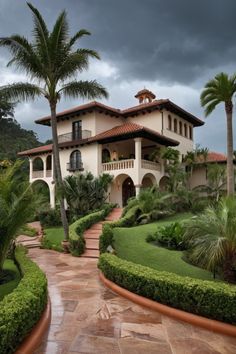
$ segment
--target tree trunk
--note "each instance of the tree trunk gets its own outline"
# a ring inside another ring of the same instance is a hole
[[[233,126],[232,119],[233,105],[231,101],[225,103],[225,108],[227,119],[227,195],[229,196],[234,194],[234,178],[233,157]]]
[[[69,229],[68,222],[66,214],[64,197],[63,188],[63,181],[61,171],[60,161],[59,154],[58,138],[57,131],[56,110],[56,104],[54,103],[50,103],[51,113],[51,125],[52,129],[53,147],[54,168],[55,176],[54,176],[56,184],[56,187],[59,191],[60,209],[61,215],[61,219],[64,231],[64,239],[67,240],[69,239]]]

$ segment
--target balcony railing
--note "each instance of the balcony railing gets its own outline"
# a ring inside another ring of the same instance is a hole
[[[80,135],[74,136],[74,134],[72,132],[64,134],[58,136],[58,142],[61,143],[68,142],[72,141],[79,140],[87,139],[91,137],[91,131],[89,130],[82,130]]]
[[[40,171],[32,171],[32,178],[43,178],[44,176],[44,171],[42,170],[38,170]]]
[[[127,169],[134,168],[134,159],[129,159],[125,160],[116,161],[105,163],[102,164],[103,170],[105,172],[117,170],[122,169]]]
[[[68,164],[67,162],[67,171],[73,172],[78,171],[82,171],[84,170],[82,161],[81,163],[73,163],[69,162]]]
[[[142,167],[144,169],[148,169],[152,170],[161,171],[161,165],[158,163],[151,161],[146,160],[142,160],[141,168]]]

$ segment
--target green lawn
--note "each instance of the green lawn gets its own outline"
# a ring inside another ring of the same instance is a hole
[[[20,275],[18,268],[16,266],[13,261],[8,259],[4,263],[4,270],[8,270],[12,272],[14,277],[12,280],[3,284],[0,284],[0,302],[4,297],[4,296],[8,294],[14,290],[14,288],[16,288],[21,278]]]
[[[47,248],[51,248],[60,251],[64,250],[63,249],[61,245],[61,241],[62,242],[64,238],[64,234],[63,229],[62,227],[52,227],[54,228],[49,228],[44,230],[45,232],[45,237],[44,235],[45,243],[46,245],[48,240],[48,245],[52,246],[50,247],[44,247]]]
[[[115,248],[118,256],[121,258],[162,271],[166,271],[178,274],[182,276],[189,276],[193,278],[197,278],[209,280],[213,280],[211,273],[187,263],[182,258],[183,252],[181,251],[170,250],[150,244],[146,242],[146,236],[150,233],[157,231],[157,226],[162,226],[174,221],[179,221],[186,220],[192,216],[191,214],[184,213],[186,214],[180,214],[161,221],[150,224],[129,228],[118,228],[114,229],[115,237]]]

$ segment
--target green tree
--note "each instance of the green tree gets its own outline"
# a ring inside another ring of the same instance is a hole
[[[205,86],[205,87],[201,94],[201,103],[205,110],[205,115],[207,116],[213,112],[218,104],[224,103],[225,110],[226,114],[227,130],[227,195],[234,195],[234,181],[233,158],[233,125],[232,121],[233,113],[233,97],[236,91],[236,75],[230,76],[225,73],[221,73],[216,75],[214,79],[209,81]]]
[[[26,183],[19,182],[19,173],[22,163],[18,161],[12,166],[8,168],[0,170],[0,274],[3,268],[3,264],[6,258],[8,251],[10,245],[20,227],[22,227],[27,221],[34,211],[34,196],[28,182]]]
[[[229,197],[220,201],[216,207],[211,206],[206,209],[202,215],[195,219],[189,221],[186,227],[185,240],[190,248],[190,259],[196,264],[210,271],[214,272],[218,269],[222,269],[224,279],[231,282],[236,282],[236,199]]]
[[[14,109],[16,105],[16,103],[10,102],[4,94],[4,93],[0,91],[0,120],[2,120],[4,118],[14,118]]]
[[[89,49],[74,49],[75,44],[85,35],[91,34],[87,30],[82,29],[73,36],[69,37],[69,27],[66,12],[62,11],[58,17],[51,32],[49,30],[42,16],[37,9],[29,3],[27,3],[33,15],[34,25],[32,42],[30,42],[24,37],[17,34],[0,40],[0,45],[8,48],[12,55],[12,59],[9,64],[21,69],[26,72],[30,79],[30,83],[17,83],[6,86],[2,89],[7,98],[13,100],[26,101],[41,96],[46,98],[50,107],[53,144],[53,152],[55,168],[55,181],[59,194],[61,215],[64,232],[65,240],[68,240],[68,223],[65,210],[63,191],[63,183],[60,164],[57,130],[56,108],[58,102],[63,95],[67,98],[76,98],[79,96],[83,98],[108,97],[107,90],[95,81],[79,81],[75,80],[76,74],[88,69],[90,58],[100,59],[97,52]]]

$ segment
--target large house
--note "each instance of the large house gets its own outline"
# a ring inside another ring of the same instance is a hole
[[[57,126],[59,141],[62,177],[79,172],[83,173],[89,170],[95,176],[104,173],[108,173],[114,176],[113,182],[110,188],[109,200],[122,206],[126,204],[128,198],[138,194],[141,188],[157,184],[161,186],[165,183],[166,178],[165,166],[162,161],[156,162],[150,161],[150,155],[156,147],[169,146],[178,149],[183,156],[194,148],[193,132],[194,128],[201,126],[205,123],[168,99],[157,99],[151,91],[145,89],[138,92],[135,96],[138,101],[138,105],[122,110],[107,106],[96,101],[75,107],[57,114]],[[20,156],[29,156],[30,168],[30,182],[43,181],[48,185],[50,193],[50,201],[52,208],[55,203],[55,187],[53,175],[53,165],[52,144],[25,151],[19,153]],[[37,124],[50,126],[50,116],[36,120]]]

